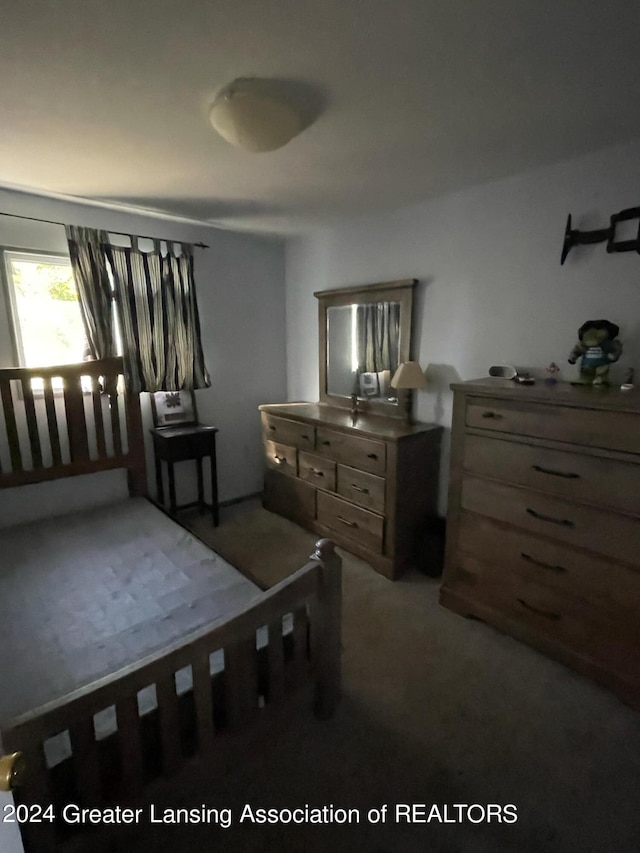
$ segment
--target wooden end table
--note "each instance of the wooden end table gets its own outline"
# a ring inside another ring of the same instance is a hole
[[[218,428],[198,423],[159,427],[150,430],[153,440],[158,503],[165,504],[162,470],[162,462],[167,463],[169,488],[169,502],[171,515],[175,515],[177,510],[197,506],[203,511],[207,508],[211,509],[214,527],[219,524],[216,452],[216,436]],[[198,490],[198,501],[177,506],[175,486],[174,463],[192,459],[196,461]],[[203,458],[210,457],[212,503],[210,507],[204,501],[203,472]]]

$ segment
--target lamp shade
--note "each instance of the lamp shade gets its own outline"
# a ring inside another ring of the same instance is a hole
[[[287,143],[303,129],[302,117],[292,104],[278,92],[277,87],[264,80],[243,78],[233,82],[220,93],[211,107],[210,120],[214,128],[226,141],[235,146],[253,152],[263,152],[276,150]]]
[[[427,387],[426,379],[418,362],[409,361],[399,365],[390,383],[393,388],[402,389],[423,389]]]

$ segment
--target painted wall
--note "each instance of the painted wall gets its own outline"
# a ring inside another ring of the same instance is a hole
[[[605,318],[620,324],[624,352],[616,374],[621,377],[626,367],[634,365],[640,382],[640,257],[634,253],[608,255],[603,244],[574,248],[563,267],[559,262],[567,213],[573,213],[573,227],[589,229],[606,227],[611,214],[640,204],[640,145],[639,141],[409,207],[388,215],[353,219],[290,241],[287,247],[287,335],[289,399],[318,399],[317,303],[312,294],[321,289],[411,277],[418,278],[414,335],[414,355],[428,371],[429,390],[418,394],[414,414],[421,421],[435,421],[447,427],[441,481],[440,509],[446,509],[446,476],[451,405],[449,382],[486,376],[489,365],[506,362],[524,368],[536,368],[541,374],[552,360],[561,366],[563,379],[573,378],[577,370],[566,363],[579,327],[586,319]]]
[[[286,384],[284,246],[282,241],[254,235],[237,233],[180,221],[25,194],[0,189],[0,211],[143,235],[206,243],[211,247],[207,250],[195,249],[195,271],[205,358],[212,380],[212,388],[196,392],[200,420],[218,426],[218,472],[220,499],[227,500],[260,491],[262,482],[262,461],[258,405],[263,402],[285,399]],[[0,245],[15,248],[67,251],[63,227],[0,216]],[[194,463],[180,463],[176,468],[179,503],[194,499]],[[5,299],[0,297],[0,366],[10,366],[13,361]],[[150,415],[143,394],[143,406],[148,426]],[[58,481],[61,490],[67,486],[63,481]]]

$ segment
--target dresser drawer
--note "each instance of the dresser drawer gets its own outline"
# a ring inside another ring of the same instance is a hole
[[[558,405],[523,403],[497,399],[487,399],[470,397],[467,403],[466,412],[466,426],[471,427],[565,442],[612,449],[640,454],[640,432],[637,426],[637,416],[631,413],[575,408]]]
[[[553,450],[522,443],[468,434],[465,443],[463,465],[465,471],[537,489],[552,494],[640,514],[640,465],[578,453]]]
[[[317,520],[321,523],[338,531],[344,536],[356,541],[370,550],[381,553],[382,549],[384,522],[382,517],[367,510],[360,508],[341,499],[322,492],[318,492],[317,501]]]
[[[301,449],[306,449],[313,450],[315,441],[315,428],[311,425],[289,420],[264,413],[261,416],[263,428],[265,438],[280,443],[288,444]]]
[[[624,619],[636,622],[635,615],[640,597],[640,572],[626,566],[555,541],[527,533],[518,528],[505,525],[471,513],[462,513],[455,559],[457,572],[460,577],[473,576],[480,585],[488,578],[498,575],[502,578],[514,575],[558,591],[588,604],[603,613],[603,617],[609,620]]]
[[[465,589],[462,584],[459,591],[464,595],[487,605],[517,625],[522,625],[537,635],[560,645],[620,674],[627,681],[640,682],[640,656],[636,629],[591,621],[590,610],[578,607],[577,602],[550,589],[513,575],[505,575],[479,585],[471,584]]]
[[[316,448],[317,452],[336,461],[367,472],[376,473],[384,473],[386,465],[386,447],[384,442],[352,435],[321,427],[316,429]]]
[[[384,514],[385,494],[385,482],[384,478],[343,465],[337,465],[337,493],[349,500],[365,508]]]
[[[264,507],[270,511],[304,523],[316,519],[316,490],[310,485],[297,478],[283,475],[275,471],[267,470],[265,478],[263,500]]]
[[[322,457],[300,451],[298,463],[298,474],[300,478],[310,483],[319,488],[334,491],[336,490],[336,464],[333,462]]]
[[[267,466],[272,469],[295,476],[297,475],[297,451],[295,447],[290,446],[267,440],[264,441]]]
[[[462,482],[462,508],[577,547],[582,547],[634,565],[640,565],[640,520],[607,511],[572,503],[566,500],[527,490],[465,475]]]

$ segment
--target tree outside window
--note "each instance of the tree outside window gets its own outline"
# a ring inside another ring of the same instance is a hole
[[[62,256],[56,256],[5,251],[4,255],[18,361],[21,367],[40,367],[82,362],[87,356],[87,344],[78,301],[78,296],[69,260]]]

